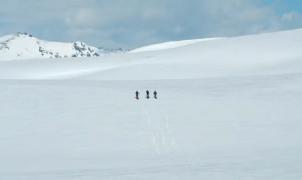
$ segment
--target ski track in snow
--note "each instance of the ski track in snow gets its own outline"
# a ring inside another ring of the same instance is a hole
[[[148,100],[144,99],[147,102],[142,102],[143,106],[142,110],[143,114],[143,118],[146,122],[147,126],[147,129],[150,130],[150,140],[151,140],[154,151],[157,155],[166,154],[170,153],[171,149],[174,145],[174,144],[171,133],[169,129],[169,121],[166,116],[163,117],[159,119],[155,117],[154,118],[154,114],[161,113],[163,112],[149,112],[161,101],[152,99]]]

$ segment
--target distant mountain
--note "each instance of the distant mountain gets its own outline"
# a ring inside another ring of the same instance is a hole
[[[128,49],[118,48],[107,48],[101,47],[99,48],[100,54],[111,54],[126,53],[130,51]]]
[[[71,43],[53,42],[37,39],[39,38],[34,37],[30,34],[26,33],[15,33],[17,34],[7,35],[0,38],[0,60],[26,59],[41,58],[59,58],[82,57],[96,57],[102,55],[105,51],[78,41]]]

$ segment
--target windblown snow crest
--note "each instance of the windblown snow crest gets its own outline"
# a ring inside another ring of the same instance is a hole
[[[39,58],[59,58],[82,57],[95,57],[100,56],[100,51],[98,48],[90,46],[82,42],[77,41],[72,43],[52,42],[41,40],[27,33],[17,33],[17,34],[2,36],[4,37],[0,37],[0,60],[26,59]]]

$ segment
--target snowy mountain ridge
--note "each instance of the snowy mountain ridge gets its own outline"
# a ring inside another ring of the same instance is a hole
[[[82,42],[78,41],[71,43],[53,42],[41,40],[27,33],[15,33],[17,34],[7,35],[0,38],[0,60],[26,59],[39,58],[57,58],[80,57],[96,57],[100,55],[100,51],[97,47],[90,46]]]

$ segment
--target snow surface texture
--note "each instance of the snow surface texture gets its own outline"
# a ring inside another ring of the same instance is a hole
[[[205,179],[218,180],[269,180],[302,180],[302,145],[301,140],[302,116],[301,112],[302,96],[302,30],[282,32],[200,42],[174,48],[168,48],[144,52],[113,55],[95,58],[63,61],[39,60],[0,62],[0,179],[11,180],[39,179],[48,180],[87,180],[112,179],[130,180],[134,179],[153,180],[182,179],[195,180]],[[159,93],[159,100],[146,100],[144,92],[147,88],[152,92],[155,88]],[[135,97],[135,90],[140,90],[141,101],[137,101]]]
[[[80,57],[94,57],[99,56],[99,51],[96,47],[89,46],[84,43],[79,41],[72,43],[50,42],[38,39],[29,34],[25,33],[17,33],[17,34],[0,37],[0,60],[28,59],[35,58],[57,58]]]

